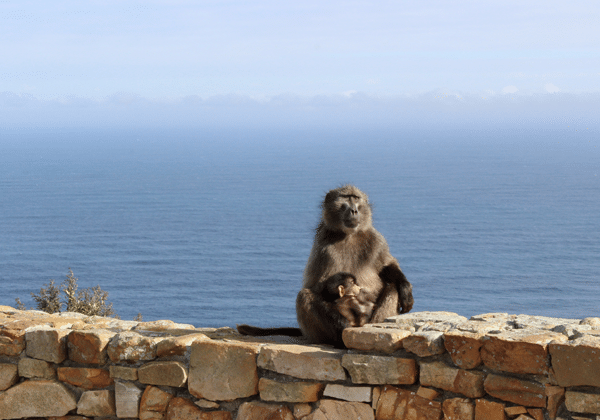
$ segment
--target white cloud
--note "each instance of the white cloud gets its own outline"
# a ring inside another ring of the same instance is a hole
[[[557,93],[561,91],[561,89],[551,83],[547,83],[544,88],[549,93]]]
[[[513,85],[508,85],[510,86],[506,86],[502,89],[502,93],[505,94],[513,94],[518,92],[519,90],[518,88]]]

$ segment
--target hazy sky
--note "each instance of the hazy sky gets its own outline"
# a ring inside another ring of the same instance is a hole
[[[276,98],[319,98],[325,96],[348,98],[358,94],[371,98],[425,95],[483,98],[494,96],[550,94],[600,94],[600,2],[596,0],[469,1],[429,0],[359,1],[203,0],[199,1],[121,0],[1,0],[0,5],[0,101],[3,107],[51,101],[75,103],[95,102],[178,101],[190,96],[202,101],[219,96],[271,101]]]

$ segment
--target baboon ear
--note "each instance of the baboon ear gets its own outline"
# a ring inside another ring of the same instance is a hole
[[[346,294],[346,290],[343,285],[339,285],[338,288],[338,292],[340,297],[342,297]]]

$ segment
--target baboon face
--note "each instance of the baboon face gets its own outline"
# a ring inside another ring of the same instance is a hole
[[[366,194],[355,187],[351,186],[345,186],[331,191],[327,194],[323,203],[323,219],[325,223],[329,228],[343,231],[349,233],[366,228],[371,225],[371,211]]]

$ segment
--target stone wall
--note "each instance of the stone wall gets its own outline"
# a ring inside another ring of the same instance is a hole
[[[484,314],[469,319],[446,312],[408,314],[389,319],[386,323],[345,330],[343,338],[349,350],[307,345],[282,336],[259,339],[243,337],[230,328],[202,329],[169,321],[134,322],[69,313],[54,315],[0,306],[0,419],[37,418],[65,419],[104,418],[239,420],[278,419],[294,420],[353,419],[455,420],[600,419],[600,317],[580,320],[501,314]]]

